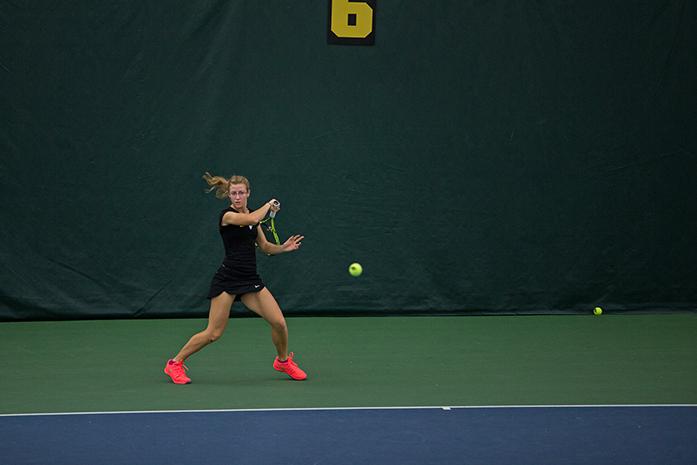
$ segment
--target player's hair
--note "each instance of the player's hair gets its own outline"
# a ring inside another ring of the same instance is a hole
[[[250,190],[250,185],[248,180],[245,176],[234,175],[228,179],[220,176],[214,176],[207,172],[203,176],[203,178],[211,187],[206,191],[210,193],[215,189],[215,196],[220,199],[227,199],[229,196],[229,187],[233,184],[243,184],[246,186],[248,193]]]

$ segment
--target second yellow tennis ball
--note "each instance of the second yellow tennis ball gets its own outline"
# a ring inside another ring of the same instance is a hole
[[[360,276],[362,273],[362,267],[359,263],[353,262],[355,263],[350,264],[348,271],[351,276],[356,277]]]
[[[603,311],[601,307],[595,307],[594,312],[593,310],[594,315],[600,315],[604,312]]]

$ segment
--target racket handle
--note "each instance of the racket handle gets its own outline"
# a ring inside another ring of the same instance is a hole
[[[276,200],[272,202],[272,205],[276,207],[280,207],[280,202]],[[276,213],[277,212],[272,210],[269,214],[270,219],[271,218],[275,218]]]

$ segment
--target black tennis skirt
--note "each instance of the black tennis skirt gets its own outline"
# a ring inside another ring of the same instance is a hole
[[[212,299],[225,292],[239,296],[251,292],[257,292],[264,288],[265,286],[258,274],[252,272],[245,273],[222,264],[213,277],[207,298]]]

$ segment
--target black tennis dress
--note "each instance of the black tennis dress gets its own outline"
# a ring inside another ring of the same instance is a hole
[[[246,226],[230,225],[222,226],[222,219],[225,213],[238,211],[229,206],[220,213],[218,221],[219,232],[222,238],[225,250],[225,257],[222,264],[214,275],[208,295],[208,300],[216,297],[224,291],[238,296],[251,292],[257,292],[265,287],[256,269],[256,251],[257,225]]]

